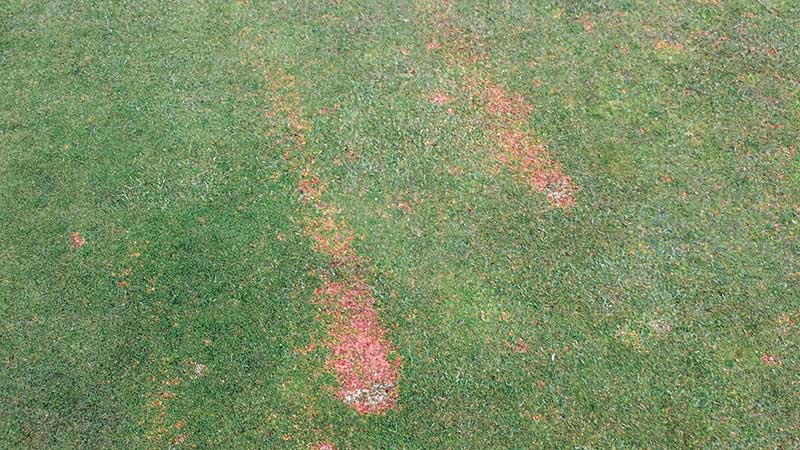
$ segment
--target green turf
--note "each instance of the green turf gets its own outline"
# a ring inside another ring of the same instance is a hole
[[[442,30],[432,29],[422,1],[90,1],[8,1],[0,3],[0,448],[302,448],[327,440],[341,448],[794,448],[800,445],[800,161],[800,86],[800,4],[790,0],[739,1],[452,1],[458,27],[477,36],[492,59],[482,73],[536,105],[528,123],[580,188],[572,211],[557,210],[495,162],[477,110],[460,90],[464,72],[425,47]],[[361,417],[333,397],[334,378],[323,370],[324,353],[296,351],[325,336],[311,297],[325,262],[302,232],[309,209],[298,200],[296,167],[284,160],[284,128],[264,116],[272,107],[265,69],[294,76],[298,110],[313,124],[305,144],[329,190],[324,194],[362,238],[354,245],[372,261],[371,278],[382,319],[403,360],[399,408],[383,416]],[[435,92],[449,92],[456,100],[445,108],[426,100]],[[87,239],[84,247],[71,248],[73,231]],[[778,355],[781,365],[764,364],[763,355]],[[659,47],[660,42],[681,43],[679,52]]]

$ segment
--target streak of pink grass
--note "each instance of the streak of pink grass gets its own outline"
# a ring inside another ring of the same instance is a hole
[[[332,356],[328,363],[334,372],[340,387],[338,396],[345,402],[361,414],[381,413],[396,407],[397,395],[396,387],[399,374],[399,360],[390,360],[391,346],[386,337],[386,332],[380,325],[378,315],[373,306],[375,301],[365,283],[359,281],[353,283],[335,282],[327,281],[325,285],[317,290],[317,301],[322,304],[333,319],[334,323],[330,331],[328,346]]]
[[[574,185],[570,177],[565,174],[559,162],[551,157],[546,147],[535,140],[530,132],[521,131],[527,124],[527,119],[533,108],[520,96],[516,97],[509,95],[501,84],[490,84],[484,89],[483,96],[486,113],[491,120],[490,127],[495,130],[498,146],[497,159],[523,177],[536,191],[544,194],[552,205],[565,209],[575,206]]]

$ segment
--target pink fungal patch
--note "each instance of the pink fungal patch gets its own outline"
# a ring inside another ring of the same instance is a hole
[[[397,384],[400,362],[389,357],[393,350],[386,336],[386,332],[380,325],[378,315],[373,307],[375,300],[371,295],[369,288],[364,281],[344,282],[326,281],[324,285],[316,291],[316,300],[333,320],[327,345],[331,353],[328,366],[333,369],[340,387],[338,395],[340,399],[361,414],[382,413],[397,406]]]
[[[453,24],[458,22],[455,10],[448,1],[436,3],[432,11],[421,7],[420,12],[431,17],[431,29],[442,30],[446,38],[442,41],[446,47],[441,53],[445,62],[456,65],[466,70],[474,69],[464,82],[464,91],[472,98],[480,98],[486,121],[487,135],[494,137],[495,153],[497,159],[506,167],[520,177],[537,192],[543,193],[552,206],[565,209],[575,206],[575,193],[578,188],[564,172],[560,163],[551,156],[546,146],[540,143],[528,128],[528,118],[533,108],[522,96],[509,93],[502,84],[491,82],[490,78],[482,72],[482,67],[489,67],[491,54],[483,48],[479,36],[468,33]],[[594,31],[594,25],[587,15],[581,19],[587,33]],[[436,94],[428,99],[435,104],[445,104],[449,98]],[[439,41],[432,40],[425,46],[430,50],[443,48]]]
[[[84,245],[86,241],[84,240],[86,239],[81,236],[81,234],[77,232],[73,232],[70,236],[73,248],[78,248]]]
[[[314,249],[330,258],[330,271],[322,276],[323,286],[316,290],[314,302],[322,306],[323,314],[332,321],[326,345],[330,353],[326,364],[334,373],[339,386],[338,398],[361,414],[381,413],[396,407],[400,361],[389,359],[393,349],[380,322],[369,287],[363,275],[363,269],[369,261],[359,257],[351,245],[355,234],[338,216],[339,210],[318,200],[317,209],[321,217],[309,220],[304,231],[314,242]]]
[[[315,156],[305,148],[306,136],[312,126],[299,112],[299,95],[285,90],[295,84],[292,76],[269,77],[274,110],[269,117],[279,123],[278,116],[289,124],[285,139],[284,158],[300,171],[297,186],[302,202],[313,205],[311,216],[305,218],[305,234],[314,241],[314,250],[329,258],[329,270],[323,270],[320,277],[323,284],[315,293],[314,302],[320,305],[326,322],[332,323],[325,344],[329,352],[327,367],[333,371],[339,385],[339,398],[361,414],[382,413],[396,406],[400,359],[390,359],[393,349],[380,322],[366,278],[369,260],[358,255],[351,244],[356,235],[343,218],[339,209],[323,200],[326,184],[315,175]],[[337,448],[332,444],[324,442],[312,448],[331,450]],[[296,351],[303,355],[315,350],[316,344]],[[324,107],[319,113],[326,116],[330,111]]]
[[[505,121],[519,121],[527,119],[528,115],[532,110],[532,106],[528,105],[522,96],[512,97],[508,95],[503,85],[489,83],[486,87],[483,93],[483,97],[485,104],[485,111],[496,120]]]
[[[684,48],[681,43],[672,42],[656,38],[654,46],[656,50],[663,52],[676,54],[682,52]]]
[[[359,260],[357,255],[351,245],[353,238],[353,232],[337,222],[331,216],[324,219],[318,220],[311,220],[306,227],[306,234],[314,240],[314,249],[330,258],[330,264],[331,268],[344,267],[356,268],[359,264]]]
[[[483,92],[484,109],[490,122],[489,127],[493,132],[498,150],[496,154],[497,159],[519,175],[538,192],[545,194],[551,205],[564,209],[575,206],[574,193],[576,189],[570,177],[564,173],[560,163],[551,157],[546,147],[535,139],[531,133],[523,130],[532,107],[520,96],[509,96],[502,85],[489,83]]]
[[[396,407],[400,361],[389,359],[393,349],[380,322],[369,287],[363,276],[363,268],[368,265],[368,260],[359,257],[351,245],[355,234],[338,216],[339,210],[322,202],[314,193],[319,218],[309,220],[304,231],[314,242],[314,249],[330,258],[329,264],[331,271],[322,276],[323,286],[316,290],[314,302],[322,306],[324,316],[330,318],[332,323],[326,345],[330,353],[326,364],[334,373],[339,385],[338,398],[361,414],[381,413]],[[301,180],[301,192],[311,191],[307,186],[319,184],[315,177],[307,177]]]
[[[301,179],[298,183],[298,189],[302,195],[302,200],[305,202],[318,198],[321,192],[320,180],[316,177],[308,177]]]
[[[452,102],[452,98],[445,93],[441,92],[439,92],[429,97],[429,101],[434,104],[439,105],[443,105]]]
[[[314,445],[309,445],[309,449],[312,450],[337,450],[337,447],[333,444],[329,442],[321,442],[321,443]]]
[[[432,41],[426,44],[426,48],[429,50],[436,50],[441,48],[443,46],[438,42],[436,41]]]

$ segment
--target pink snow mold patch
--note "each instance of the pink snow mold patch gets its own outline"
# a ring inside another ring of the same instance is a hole
[[[333,371],[339,385],[338,395],[341,400],[361,414],[379,414],[395,408],[397,403],[397,383],[399,376],[400,360],[390,358],[394,350],[386,336],[386,330],[380,325],[378,315],[373,306],[375,301],[369,292],[368,286],[364,282],[347,283],[327,281],[317,292],[318,302],[322,304],[334,322],[330,331],[328,346],[330,353],[328,365]]]

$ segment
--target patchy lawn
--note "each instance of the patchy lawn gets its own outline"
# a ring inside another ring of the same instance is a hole
[[[800,243],[800,97],[800,5],[788,0],[547,2],[433,1],[241,1],[7,2],[0,6],[0,418],[2,448],[688,448],[795,448],[800,440]]]

